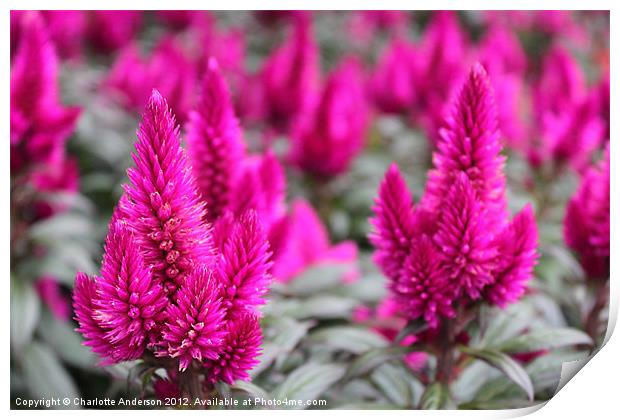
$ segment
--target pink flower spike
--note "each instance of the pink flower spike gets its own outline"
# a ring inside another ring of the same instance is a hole
[[[437,231],[433,238],[435,244],[441,252],[450,282],[457,297],[466,294],[472,299],[477,299],[482,289],[494,281],[492,273],[495,267],[498,252],[493,240],[497,228],[484,205],[477,197],[471,182],[464,172],[454,180],[454,184],[449,190],[443,203]]]
[[[262,336],[258,318],[255,316],[247,313],[243,313],[228,322],[227,327],[228,333],[222,346],[219,360],[209,361],[204,365],[207,370],[207,382],[212,383],[222,381],[232,385],[236,380],[247,381],[251,380],[249,373],[253,367],[258,364],[258,357],[261,353]]]
[[[610,147],[608,142],[605,151],[605,155],[599,164],[588,169],[583,176],[579,188],[570,200],[567,206],[564,222],[564,236],[566,244],[578,254],[582,265],[587,275],[591,278],[605,278],[609,276],[610,262]]]
[[[237,220],[227,241],[224,243],[218,266],[218,277],[223,289],[222,291],[224,306],[228,311],[227,318],[231,317],[236,313],[245,311],[256,312],[257,306],[266,302],[263,298],[267,291],[271,281],[269,270],[272,264],[270,260],[271,254],[265,233],[255,211],[250,210]]]
[[[440,317],[452,317],[456,314],[451,304],[454,297],[454,291],[450,283],[449,274],[442,262],[442,253],[436,248],[429,236],[423,235],[418,239],[414,240],[411,247],[411,253],[407,256],[400,274],[390,285],[391,289],[395,296],[399,307],[408,319],[415,319],[421,316],[434,328],[438,325]]]
[[[135,245],[134,236],[125,221],[116,221],[110,226],[105,245],[105,252],[101,269],[101,278],[98,284],[98,292],[94,304],[99,308],[94,316],[100,326],[106,330],[105,339],[115,346],[117,357],[122,360],[132,360],[140,357],[149,343],[150,338],[154,338],[164,316],[163,311],[168,302],[160,285],[154,281],[151,273],[144,264],[142,257]]]
[[[492,303],[503,308],[508,304],[516,302],[524,293],[528,282],[532,277],[538,256],[536,249],[538,244],[538,236],[535,217],[532,207],[528,203],[513,219],[499,236],[498,242],[499,262],[494,274],[495,279],[494,283],[487,287],[484,292],[486,299]]]
[[[392,164],[388,170],[379,188],[378,198],[375,199],[373,210],[376,216],[370,221],[374,228],[369,238],[376,250],[373,258],[387,277],[392,279],[397,278],[409,253],[414,231],[414,205],[411,195],[403,178],[396,164]]]
[[[507,209],[505,194],[505,177],[503,171],[505,159],[500,153],[502,148],[497,127],[497,113],[490,82],[484,69],[480,64],[475,64],[459,94],[447,128],[441,132],[441,139],[433,156],[434,169],[429,172],[426,192],[422,203],[432,209],[438,207],[447,195],[450,188],[462,173],[466,175],[475,194],[475,200],[481,200],[489,210],[487,217],[494,218],[499,224],[506,215]]]
[[[73,305],[75,313],[75,319],[80,326],[75,330],[82,334],[86,339],[84,344],[90,347],[97,354],[103,358],[101,364],[106,365],[112,364],[118,361],[115,357],[112,345],[104,338],[106,332],[98,323],[94,317],[97,308],[94,303],[97,298],[97,288],[95,280],[90,278],[84,273],[78,272],[76,276],[76,281],[73,293]]]
[[[133,155],[135,166],[127,171],[130,182],[125,188],[128,203],[124,208],[128,224],[135,232],[136,244],[144,255],[145,263],[152,268],[155,280],[163,286],[168,295],[172,295],[195,266],[208,263],[212,259],[214,249],[209,226],[203,223],[204,209],[197,190],[194,179],[189,169],[188,161],[180,144],[178,128],[165,100],[155,89],[146,107],[143,119],[137,134],[136,151]]]
[[[65,296],[59,283],[52,276],[44,276],[36,281],[35,286],[37,292],[42,301],[47,305],[53,315],[59,320],[64,321],[68,321],[71,316],[71,305],[69,299]]]
[[[199,190],[207,207],[207,219],[211,222],[216,220],[230,204],[232,197],[232,190],[240,175],[240,163],[244,157],[245,147],[239,123],[235,115],[228,88],[219,67],[217,60],[211,58],[203,81],[201,96],[196,111],[191,113],[187,133],[188,151]],[[244,189],[250,186],[244,184]]]
[[[88,37],[94,48],[103,53],[109,54],[117,50],[131,42],[142,27],[142,11],[130,10],[98,10],[89,12]]]
[[[226,312],[222,306],[219,287],[215,274],[211,269],[205,266],[199,266],[194,269],[178,292],[175,304],[168,305],[167,312],[167,320],[162,334],[163,340],[160,344],[167,347],[155,354],[160,357],[168,356],[179,359],[179,371],[185,371],[194,359],[200,362],[208,360],[217,360],[226,334],[224,330],[224,319]]]

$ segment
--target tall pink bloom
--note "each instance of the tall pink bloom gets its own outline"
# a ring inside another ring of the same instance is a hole
[[[447,122],[447,128],[440,132],[441,139],[437,145],[437,150],[433,157],[434,168],[429,171],[427,189],[424,198],[425,205],[435,208],[444,200],[460,173],[466,174],[478,199],[484,202],[490,213],[488,217],[503,216],[506,210],[504,164],[505,158],[500,155],[501,147],[497,125],[497,112],[490,83],[485,70],[480,64],[475,64],[458,96],[451,115]]]
[[[415,89],[415,54],[412,46],[402,39],[394,38],[390,42],[382,54],[369,82],[370,94],[376,106],[381,112],[398,114],[410,112],[415,103],[416,94]]]
[[[588,276],[592,278],[597,278],[609,276],[610,264],[610,147],[608,143],[603,158],[599,164],[588,169],[582,177],[579,188],[569,202],[567,206],[564,222],[564,236],[566,244],[578,254],[582,265]]]
[[[482,67],[478,63],[472,69],[456,101],[454,111],[433,159],[435,167],[430,170],[425,193],[420,203],[415,207],[405,183],[396,166],[390,167],[379,189],[379,196],[373,209],[375,216],[371,221],[374,228],[369,237],[376,249],[375,260],[389,280],[389,287],[403,315],[412,320],[422,316],[431,327],[436,327],[442,318],[454,317],[457,307],[483,299],[502,307],[517,300],[524,292],[536,261],[537,232],[531,207],[527,207],[510,222],[507,219],[503,164],[491,86]]]
[[[228,240],[224,242],[218,267],[218,279],[222,286],[223,304],[228,312],[226,317],[231,317],[236,313],[248,311],[256,312],[258,306],[265,303],[264,296],[268,289],[271,279],[268,273],[272,264],[264,230],[255,212],[251,210],[243,215],[232,228]]]
[[[229,206],[232,198],[233,187],[238,181],[241,163],[245,153],[241,129],[235,115],[228,88],[216,60],[211,58],[203,83],[201,95],[196,111],[191,113],[187,133],[188,152],[191,159],[193,171],[200,192],[207,207],[207,219],[212,222],[222,215],[223,211]]]
[[[228,331],[220,352],[218,360],[209,360],[205,365],[207,372],[206,378],[208,383],[214,383],[219,381],[223,381],[229,384],[233,384],[237,380],[250,381],[249,371],[258,364],[258,357],[261,353],[262,336],[258,318],[255,316],[247,313],[243,313],[228,322]]]
[[[331,177],[342,173],[347,170],[351,162],[361,150],[363,146],[368,117],[368,113],[363,86],[360,64],[352,58],[343,61],[333,72],[328,79],[320,99],[313,114],[309,113],[309,118],[302,117],[293,134],[293,142],[291,154],[291,160],[301,169],[317,177]]]
[[[81,55],[87,27],[87,12],[80,10],[47,10],[42,12],[48,26],[51,38],[57,48],[59,55],[63,58],[77,59]]]
[[[10,116],[11,172],[15,173],[33,165],[47,166],[62,165],[65,158],[65,142],[74,129],[79,112],[78,108],[66,108],[60,102],[57,82],[58,74],[58,65],[56,56],[41,16],[35,12],[26,12],[21,15],[21,33],[19,45],[11,69],[11,112]]]
[[[224,330],[224,318],[226,313],[222,305],[219,287],[215,274],[209,267],[199,266],[194,269],[178,292],[175,304],[168,305],[167,312],[167,320],[162,335],[164,341],[160,344],[168,347],[156,354],[162,356],[168,355],[179,360],[179,370],[185,370],[194,359],[200,362],[208,360],[216,360],[226,334]]]
[[[212,256],[213,246],[209,228],[203,223],[204,207],[189,169],[188,160],[180,144],[178,128],[165,100],[155,89],[148,103],[138,133],[134,158],[135,166],[127,171],[130,183],[124,187],[128,199],[123,210],[127,216],[127,222],[136,233],[136,244],[143,252],[147,265],[152,267],[154,277],[165,289],[168,294],[172,294],[183,283],[189,272],[197,265],[207,262]]]
[[[312,36],[312,28],[310,16],[304,13],[294,15],[294,26],[292,36],[267,59],[262,70],[262,80],[264,88],[268,118],[278,127],[286,129],[292,120],[311,106],[317,94],[319,77],[319,60],[317,47]]]

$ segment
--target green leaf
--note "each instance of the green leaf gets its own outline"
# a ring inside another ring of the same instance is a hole
[[[351,326],[337,326],[318,329],[309,336],[309,339],[320,343],[324,346],[337,350],[342,350],[350,352],[354,354],[360,354],[375,348],[384,347],[387,345],[387,341],[381,336],[374,332],[363,328]]]
[[[304,300],[296,299],[289,299],[276,301],[272,301],[264,308],[264,313],[274,318],[283,317],[292,317],[298,319],[306,319],[310,318],[319,319],[348,318],[354,307],[359,303],[355,300],[350,298],[330,295],[318,295]]]
[[[293,371],[275,391],[274,395],[276,399],[303,400],[309,400],[316,399],[320,396],[344,375],[345,369],[343,366],[335,364],[321,364],[312,363],[302,366]],[[291,408],[302,408],[304,407],[296,406]]]
[[[55,216],[36,223],[32,225],[29,231],[30,238],[36,241],[45,242],[52,242],[57,240],[88,236],[94,232],[95,228],[91,220],[85,216],[73,213],[62,213]]]
[[[409,384],[409,378],[403,366],[395,366],[391,364],[384,364],[374,370],[370,377],[373,384],[393,403],[402,408],[412,408],[412,404],[413,398],[411,386]]]
[[[261,398],[267,400],[269,399],[269,395],[265,390],[258,386],[250,382],[240,381],[236,381],[231,387],[231,389],[236,390],[242,391],[249,395],[249,396],[254,397]]]
[[[394,358],[400,357],[415,350],[409,347],[397,346],[389,347],[371,350],[361,355],[354,360],[349,367],[345,376],[346,381],[358,376],[364,375],[371,371],[378,366],[387,361]]]
[[[31,284],[12,277],[11,281],[10,298],[10,307],[11,343],[15,352],[20,355],[22,350],[31,340],[34,330],[40,317],[40,302],[39,298]]]
[[[541,329],[527,333],[509,340],[492,347],[499,351],[509,353],[522,353],[540,350],[545,350],[567,346],[578,345],[582,344],[591,345],[592,341],[590,337],[583,332],[576,329],[568,328],[560,328],[556,329]]]
[[[40,398],[71,398],[79,397],[79,393],[72,379],[50,348],[42,343],[32,342],[25,350],[23,354],[23,368],[24,376],[29,392],[33,397]]]
[[[533,400],[534,390],[531,379],[526,371],[514,360],[509,356],[496,350],[488,349],[475,349],[464,347],[460,347],[461,351],[474,357],[486,362],[492,366],[500,370],[521,388],[525,391],[530,401]]]
[[[82,337],[70,327],[73,324],[59,321],[47,312],[42,318],[38,329],[38,333],[53,349],[61,359],[74,366],[91,370],[96,369],[97,359],[94,353],[87,347],[82,344]]]
[[[426,387],[420,401],[420,409],[429,410],[446,409],[451,405],[451,401],[449,388],[444,384],[437,382],[435,382]]]
[[[289,294],[302,297],[305,296],[311,296],[341,284],[343,274],[350,269],[350,264],[337,263],[329,264],[325,263],[310,267],[294,279],[288,284],[285,285],[284,291]]]

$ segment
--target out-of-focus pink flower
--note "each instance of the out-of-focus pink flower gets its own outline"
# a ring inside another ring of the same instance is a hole
[[[40,298],[47,306],[56,318],[62,321],[69,321],[71,314],[71,303],[68,297],[64,295],[61,287],[57,281],[51,276],[44,276],[35,282],[35,288]]]
[[[211,58],[202,86],[202,90],[196,111],[191,113],[187,133],[188,152],[192,163],[192,167],[202,199],[206,202],[207,211],[206,218],[211,222],[219,218],[231,202],[234,186],[238,184],[241,173],[241,164],[245,156],[245,147],[239,123],[235,115],[228,88],[221,73],[217,60]]]
[[[322,93],[321,98],[313,112],[307,114],[299,119],[293,133],[293,141],[290,159],[298,167],[304,171],[320,178],[329,178],[340,174],[347,170],[351,162],[363,148],[365,134],[368,122],[368,113],[362,80],[360,64],[352,58],[342,62],[329,77]]]
[[[193,360],[203,363],[209,360],[217,360],[226,334],[224,330],[224,318],[227,312],[222,305],[220,289],[216,274],[209,268],[205,266],[197,266],[189,275],[177,293],[175,303],[168,305],[166,324],[162,332],[162,342],[158,344],[164,348],[155,354],[162,357],[167,356],[178,358],[180,371],[185,371]]]
[[[88,29],[88,38],[93,48],[103,53],[108,54],[114,52],[133,41],[140,30],[142,26],[142,11],[122,10],[98,10],[89,12]]]
[[[373,102],[381,112],[398,114],[403,113],[409,113],[415,104],[416,93],[415,88],[416,81],[415,62],[415,52],[412,45],[399,38],[393,38],[384,51],[369,82],[369,89]]]
[[[58,72],[58,65],[53,46],[45,29],[45,25],[40,15],[35,12],[27,12],[21,15],[21,33],[19,45],[11,70],[11,112],[10,119],[11,133],[10,137],[11,147],[11,172],[14,174],[33,167],[52,168],[56,166],[62,166],[65,159],[65,142],[73,130],[80,112],[78,108],[66,108],[60,102],[57,82]]]
[[[146,108],[138,133],[138,139],[135,145],[136,151],[133,155],[135,166],[127,171],[130,183],[124,187],[127,197],[122,210],[127,216],[126,220],[135,232],[135,245],[140,247],[147,264],[152,267],[154,277],[163,286],[169,295],[174,294],[175,290],[184,283],[186,277],[196,265],[205,263],[212,258],[213,244],[209,228],[203,223],[204,205],[200,200],[194,178],[191,173],[186,155],[180,144],[178,127],[166,101],[158,91],[154,90]]]
[[[312,24],[309,16],[304,13],[295,16],[292,35],[265,61],[261,75],[265,98],[266,114],[273,125],[283,130],[287,130],[291,122],[301,114],[308,111],[313,105],[318,93],[319,85],[319,63],[318,48],[312,36]]]
[[[610,75],[608,69],[607,71],[601,80],[597,90],[599,102],[599,111],[605,123],[605,133],[603,137],[606,141],[610,139]]]
[[[176,30],[183,30],[190,26],[194,20],[198,18],[197,14],[198,15],[208,12],[189,10],[158,10],[154,12],[157,19],[163,23],[171,29]]]
[[[259,21],[268,26],[270,26],[276,23],[283,21],[292,21],[297,18],[301,15],[313,13],[311,11],[303,10],[259,10],[254,12]]]
[[[229,238],[223,244],[218,270],[218,280],[222,287],[223,305],[227,312],[226,316],[230,318],[241,312],[258,312],[258,306],[265,303],[264,296],[268,290],[271,278],[268,274],[272,264],[265,233],[260,221],[255,211],[251,210],[240,217],[238,221],[231,230]]]
[[[353,11],[349,12],[349,18],[347,22],[347,30],[352,43],[362,45],[371,42],[378,31],[388,32],[393,35],[403,35],[406,30],[409,23],[409,16],[407,11],[397,10],[362,10],[358,11]]]
[[[312,265],[323,263],[340,263],[351,264],[351,268],[344,274],[343,281],[350,282],[355,281],[359,276],[359,270],[356,264],[357,256],[357,246],[351,241],[342,242],[334,246],[330,244],[327,231],[312,207],[301,198],[293,202],[291,211],[286,220],[287,228],[288,242],[280,255],[276,255],[272,272],[275,279],[286,283]]]
[[[48,30],[60,57],[72,59],[78,59],[82,53],[82,49],[85,39],[88,21],[87,12],[80,10],[46,10],[41,12],[46,22]]]
[[[246,381],[250,381],[249,371],[258,364],[258,357],[261,353],[262,336],[258,318],[248,313],[244,313],[234,318],[228,322],[227,327],[228,332],[225,339],[218,359],[208,361],[205,365],[207,372],[206,379],[207,383],[214,383],[218,381],[223,381],[229,384],[233,384],[237,380]]]
[[[453,11],[435,11],[416,50],[416,75],[415,80],[417,108],[412,112],[413,119],[420,122],[431,139],[435,140],[440,127],[444,126],[444,117],[448,110],[447,105],[465,76],[467,67],[470,60],[468,52],[468,41],[458,22],[457,14]]]
[[[159,90],[168,100],[180,120],[185,121],[196,100],[195,90],[196,76],[196,68],[177,41],[172,38],[165,37],[159,40],[148,59],[142,58],[135,44],[130,44],[122,50],[114,64],[106,81],[105,85],[127,110],[141,112],[153,88]]]
[[[604,156],[599,164],[588,169],[583,176],[579,187],[567,206],[564,222],[564,236],[566,244],[578,254],[582,265],[588,276],[592,278],[605,278],[609,276],[610,264],[610,147],[607,143]]]

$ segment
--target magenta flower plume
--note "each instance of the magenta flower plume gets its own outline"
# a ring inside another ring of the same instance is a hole
[[[57,280],[50,276],[43,276],[35,282],[35,289],[40,298],[46,305],[54,316],[58,319],[64,321],[68,321],[71,316],[71,304],[68,298],[64,295],[61,287]]]
[[[216,60],[211,58],[204,78],[201,96],[196,111],[191,114],[187,132],[188,151],[199,190],[207,207],[206,217],[211,222],[216,220],[230,204],[234,186],[238,180],[240,169],[240,163],[244,159],[245,148],[239,123],[235,115],[229,92]],[[251,186],[246,184],[244,188]]]
[[[452,303],[454,291],[450,284],[451,280],[446,266],[442,264],[442,254],[427,235],[422,235],[411,243],[410,252],[403,264],[402,270],[390,285],[391,289],[402,312],[409,319],[415,319],[421,316],[433,327],[438,325],[440,317],[453,317],[455,313]]]
[[[445,260],[445,265],[449,277],[459,295],[465,293],[472,299],[478,298],[482,289],[493,281],[492,271],[495,267],[495,259],[497,255],[497,249],[493,241],[493,233],[496,227],[493,223],[493,218],[488,213],[483,202],[479,201],[470,180],[465,174],[461,173],[447,193],[441,210],[442,214],[438,223],[437,232],[433,238],[435,243],[441,251]]]
[[[330,177],[338,175],[346,171],[352,161],[362,149],[367,125],[368,113],[362,79],[360,65],[354,58],[342,62],[330,76],[326,84],[314,113],[305,114],[310,118],[301,118],[298,125],[294,131],[291,155],[291,161],[304,171],[318,177]]]
[[[112,364],[121,360],[117,358],[113,347],[105,337],[106,331],[99,325],[94,316],[98,308],[95,303],[98,298],[96,282],[84,273],[78,272],[73,293],[73,305],[75,313],[75,318],[79,326],[76,330],[82,334],[85,338],[84,345],[91,347],[92,350],[102,358],[101,365],[107,365]]]
[[[271,254],[264,230],[255,211],[250,210],[239,218],[233,227],[228,240],[224,242],[218,266],[219,281],[222,286],[223,304],[228,311],[227,317],[231,317],[236,313],[246,311],[257,312],[257,306],[265,302],[263,297],[267,292],[271,279],[269,271],[272,264],[270,260]]]
[[[100,10],[89,12],[88,37],[90,42],[95,49],[103,53],[110,53],[115,51],[130,43],[138,33],[142,26],[142,11],[128,10]]]
[[[269,119],[278,127],[286,129],[292,120],[311,106],[318,91],[319,73],[318,50],[312,36],[312,30],[310,16],[306,13],[299,13],[294,16],[294,31],[289,40],[273,53],[267,60],[262,70],[262,78]]]
[[[289,215],[274,227],[274,236],[283,235],[285,238],[279,238],[278,242],[282,241],[279,248],[280,252],[274,256],[274,266],[271,274],[279,281],[287,282],[311,266],[323,263],[339,263],[346,264],[350,267],[343,275],[342,282],[350,282],[356,280],[359,275],[359,270],[356,263],[358,252],[356,244],[352,241],[346,241],[333,245],[331,244],[327,230],[311,205],[302,199],[294,201]]]
[[[527,206],[517,214],[503,232],[499,234],[498,245],[499,258],[498,265],[494,271],[495,282],[486,288],[484,292],[486,299],[493,304],[503,308],[508,304],[516,302],[525,292],[526,284],[532,277],[538,254],[536,250],[538,243],[538,236],[536,225],[535,216],[531,206]]]
[[[151,273],[145,265],[141,254],[135,246],[134,235],[124,221],[115,221],[110,227],[105,245],[105,251],[101,271],[101,277],[97,283],[97,298],[94,303],[99,308],[95,314],[95,319],[106,332],[104,338],[114,346],[118,358],[125,360],[132,360],[140,357],[164,316],[163,311],[168,302],[160,285],[154,282]]]
[[[413,47],[403,40],[395,38],[390,43],[384,51],[370,80],[369,85],[370,94],[376,106],[381,112],[398,114],[401,113],[409,112],[415,104],[415,79],[416,75],[414,66],[415,60]]]
[[[50,35],[57,49],[59,56],[63,58],[78,59],[81,53],[88,22],[87,12],[80,10],[46,10],[42,12],[49,29]]]
[[[207,263],[212,256],[213,245],[209,227],[202,221],[204,210],[184,152],[180,144],[178,128],[165,100],[155,89],[146,107],[143,119],[137,134],[136,151],[133,155],[135,166],[127,171],[130,183],[124,187],[128,198],[126,207],[122,209],[127,216],[127,222],[135,232],[136,244],[144,255],[146,264],[152,268],[154,277],[164,288],[168,294],[172,294],[177,288],[183,284],[188,274],[196,265]]]
[[[36,165],[47,167],[62,166],[65,158],[65,142],[73,130],[80,111],[76,108],[66,108],[60,102],[57,82],[58,74],[58,64],[54,49],[51,43],[42,18],[37,12],[26,12],[18,16],[21,24],[19,45],[11,69],[11,111],[10,118],[11,172],[16,173]]]
[[[375,200],[373,210],[376,216],[370,221],[374,228],[369,238],[375,249],[374,260],[388,278],[394,279],[398,277],[400,272],[409,253],[414,231],[414,204],[405,182],[396,164],[392,164],[380,185],[378,196]]]
[[[261,353],[262,336],[258,318],[248,313],[244,313],[228,321],[227,327],[228,333],[223,343],[221,352],[218,360],[208,361],[205,365],[207,372],[206,382],[212,383],[223,381],[229,384],[233,384],[237,380],[250,381],[249,371],[258,364],[258,357]]]
[[[205,266],[197,266],[188,277],[185,283],[178,291],[175,304],[169,305],[167,309],[167,321],[162,333],[163,340],[160,344],[168,347],[156,354],[160,356],[168,356],[179,359],[179,370],[185,371],[194,359],[200,362],[218,359],[218,354],[226,334],[224,330],[224,319],[226,312],[222,306],[220,292],[215,273],[209,268]]]
[[[449,190],[461,173],[465,173],[478,199],[485,203],[489,210],[489,217],[503,217],[506,211],[504,164],[505,158],[500,155],[501,145],[497,128],[497,114],[491,86],[485,70],[479,64],[475,64],[461,90],[446,129],[441,131],[441,139],[433,156],[434,169],[429,172],[427,188],[423,202],[432,208],[437,208],[447,195]]]
[[[591,278],[604,278],[609,276],[610,264],[610,147],[608,142],[603,159],[599,164],[588,169],[583,176],[579,187],[567,206],[564,222],[564,236],[566,244],[578,254],[585,272]]]

